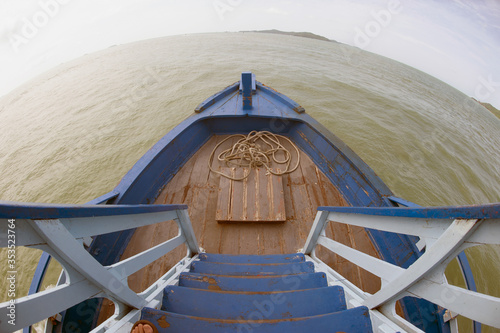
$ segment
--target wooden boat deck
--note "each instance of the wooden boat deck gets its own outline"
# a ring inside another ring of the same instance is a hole
[[[315,165],[307,155],[301,151],[301,164],[294,172],[282,176],[286,216],[286,222],[264,223],[249,222],[228,224],[216,222],[216,213],[220,179],[221,176],[210,171],[207,164],[212,150],[226,136],[213,136],[203,147],[199,149],[164,188],[156,200],[154,204],[187,204],[193,228],[200,246],[208,253],[239,254],[279,254],[294,253],[303,247],[316,214],[317,206],[345,206],[346,203],[337,189]],[[177,235],[178,229],[175,222],[169,221],[160,224],[138,228],[135,232],[121,259],[127,258]],[[380,279],[352,264],[346,260],[318,247],[317,254],[322,260],[356,285],[371,293],[380,289]],[[143,291],[183,257],[187,251],[184,245],[129,277],[129,286],[136,292]],[[371,255],[377,257],[376,251],[364,229],[331,222],[327,229],[327,234],[335,240]],[[218,150],[229,147],[232,143],[229,139]],[[218,167],[219,162],[215,161],[214,167]]]

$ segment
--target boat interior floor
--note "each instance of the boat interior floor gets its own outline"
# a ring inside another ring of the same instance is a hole
[[[157,198],[154,204],[186,204],[198,243],[208,253],[237,254],[283,254],[298,252],[305,242],[315,217],[318,206],[347,206],[346,202],[336,187],[303,151],[300,151],[300,165],[295,171],[281,176],[280,182],[270,179],[270,183],[282,185],[285,221],[251,221],[235,223],[222,223],[217,221],[218,200],[221,192],[220,185],[227,186],[227,181],[221,181],[221,176],[209,170],[208,163],[211,153],[218,144],[228,136],[216,135],[208,140],[186,163],[165,186]],[[176,236],[178,232],[177,225],[172,220],[159,224],[137,228],[122,257],[122,260]],[[367,291],[375,292],[380,289],[380,279],[323,248],[318,247],[317,254],[323,261],[356,285]],[[186,254],[186,249],[183,245],[129,277],[129,285],[136,292],[143,291],[179,261]],[[376,251],[365,229],[331,222],[326,229],[327,234],[335,240],[378,258]],[[213,168],[220,170],[225,166],[216,159],[219,152],[232,146],[238,140],[231,138],[218,147],[215,153]],[[243,205],[251,201],[233,197],[233,205]],[[296,153],[289,143],[283,142],[284,146],[295,156]],[[265,192],[259,202],[268,201]],[[249,177],[248,185],[255,181],[255,177]],[[238,207],[238,209],[248,211],[252,207]],[[280,192],[282,188],[278,187],[272,191]],[[297,157],[293,156],[292,165]]]

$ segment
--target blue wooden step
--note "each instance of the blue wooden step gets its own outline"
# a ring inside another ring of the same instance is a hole
[[[236,320],[221,320],[182,315],[149,308],[142,308],[141,319],[147,320],[154,324],[160,333],[200,332],[207,333],[234,332],[243,332],[248,333],[252,332],[267,333],[301,333],[305,332],[324,333],[338,332],[355,333],[372,333],[372,328],[367,307],[359,307],[343,311],[322,315],[297,318],[292,319],[270,320],[266,318],[262,313],[256,313],[251,316],[252,321]]]
[[[242,264],[220,263],[216,263],[201,261],[196,261],[191,264],[191,272],[203,274],[228,275],[283,275],[305,273],[310,273],[314,272],[314,266],[312,262],[303,262],[280,264],[266,264],[262,265],[256,264]]]
[[[237,255],[215,254],[203,253],[198,256],[201,261],[214,262],[224,263],[247,264],[269,264],[282,263],[301,262],[305,262],[305,257],[303,253],[272,255]]]
[[[346,309],[346,305],[343,288],[336,286],[295,291],[281,292],[235,292],[215,291],[173,286],[167,286],[164,291],[162,310],[179,314],[209,318],[228,319],[249,319],[251,313],[262,313],[266,319],[274,319],[293,318],[318,315],[340,311]]]
[[[307,273],[292,275],[272,276],[223,276],[206,274],[190,273],[181,273],[179,280],[179,286],[201,289],[211,290],[234,291],[250,291],[254,292],[277,291],[284,291],[308,289],[316,288],[327,287],[327,281],[325,273],[320,272],[316,273]]]

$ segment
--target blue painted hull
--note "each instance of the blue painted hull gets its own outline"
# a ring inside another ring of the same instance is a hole
[[[135,204],[148,204],[153,203],[163,188],[198,149],[214,135],[242,133],[247,133],[254,130],[266,130],[289,137],[302,149],[338,189],[350,206],[375,207],[389,207],[394,205],[388,198],[393,194],[379,177],[348,147],[337,137],[306,113],[302,107],[287,97],[256,81],[252,97],[252,108],[248,110],[243,108],[240,84],[237,82],[206,100],[197,107],[194,114],[185,120],[168,133],[144,155],[124,177],[116,188],[105,196],[95,199],[90,203]],[[415,246],[417,239],[409,236],[371,230],[367,230],[381,257],[389,262],[405,268],[414,262],[421,254]],[[117,262],[125,249],[134,231],[130,230],[96,237],[88,251],[103,265],[109,265]],[[412,300],[405,302],[404,308],[407,312],[407,317],[427,331],[441,332],[443,327],[435,307],[422,306],[424,301]],[[66,320],[78,318],[77,310],[71,309],[67,311]]]

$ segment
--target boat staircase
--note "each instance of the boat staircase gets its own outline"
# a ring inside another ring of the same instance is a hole
[[[178,285],[170,285],[163,290],[162,305],[159,310],[148,308],[141,309],[141,318],[154,324],[159,332],[303,332],[310,330],[325,332],[332,329],[345,332],[372,332],[368,308],[362,306],[348,309],[343,288],[339,286],[328,286],[326,274],[321,272],[316,273],[313,262],[306,262],[304,254],[274,255],[260,256],[244,255],[238,256],[214,254],[199,254],[199,261],[193,262],[189,271],[180,274]]]
[[[57,287],[0,304],[0,332],[13,332],[48,318],[46,332],[52,332],[52,323],[61,320],[61,314],[69,308],[98,297],[105,297],[115,304],[114,314],[94,329],[94,333],[129,332],[136,321],[149,320],[158,332],[275,332],[279,331],[300,332],[311,330],[318,332],[433,332],[425,323],[412,323],[396,313],[396,302],[407,296],[423,299],[445,309],[443,321],[451,332],[458,332],[456,316],[460,315],[493,327],[500,328],[500,298],[448,284],[444,276],[447,264],[469,247],[486,244],[500,245],[500,204],[453,207],[320,207],[306,242],[299,253],[274,256],[235,256],[204,253],[198,245],[185,205],[52,205],[0,202],[0,235],[16,234],[15,245],[43,250],[58,261],[64,269]],[[426,247],[421,257],[408,267],[403,268],[383,259],[373,257],[328,238],[324,228],[331,221],[386,232],[419,237],[420,248]],[[173,238],[133,256],[110,265],[102,265],[84,247],[95,236],[132,229],[165,221],[175,221],[180,231]],[[314,252],[319,245],[381,278],[382,288],[371,295],[357,287],[319,259]],[[187,248],[187,255],[144,291],[137,293],[129,289],[127,277],[182,245]],[[9,237],[1,237],[0,246],[9,248]],[[14,306],[15,326],[8,323]],[[62,331],[78,331],[77,326],[63,327]],[[81,321],[86,319],[86,312],[82,311]],[[59,325],[76,324],[63,322]]]

